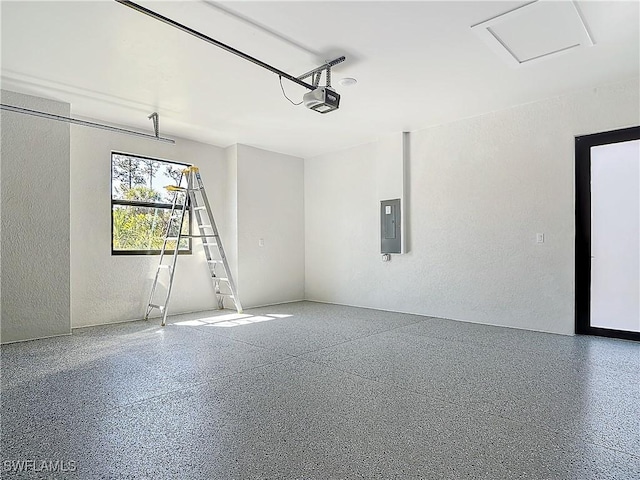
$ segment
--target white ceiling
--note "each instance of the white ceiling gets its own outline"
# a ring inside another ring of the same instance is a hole
[[[167,2],[142,0],[138,3],[297,76],[334,57],[346,54],[347,60],[333,69],[333,84],[342,97],[340,110],[323,115],[289,103],[282,95],[277,75],[113,1],[55,2],[2,2],[2,88],[59,99],[72,104],[72,115],[153,132],[148,114],[159,111],[161,136],[178,136],[202,141],[224,147],[236,143],[307,157],[374,140],[380,133],[411,131],[568,92],[638,76],[640,72],[639,1],[581,2],[577,4],[595,43],[514,67],[507,64],[472,31],[471,27],[529,2],[437,2],[357,1],[215,2],[211,1]],[[554,31],[562,33],[555,18],[550,23],[525,29],[546,43]],[[286,80],[282,81],[289,97],[299,102],[306,90]],[[349,88],[336,85],[341,77],[356,77],[358,84]]]

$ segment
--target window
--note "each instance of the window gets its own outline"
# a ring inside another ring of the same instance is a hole
[[[141,255],[152,254],[159,254],[162,247],[172,207],[173,193],[163,188],[168,185],[178,185],[182,170],[189,165],[116,152],[112,152],[111,163],[112,169],[111,184],[112,200],[112,254],[118,255],[127,254]],[[179,253],[191,253],[191,238],[184,238],[180,240]],[[186,235],[190,233],[190,213],[184,220],[182,234]],[[177,242],[167,241],[166,252],[173,253]],[[181,208],[185,199],[179,197],[176,209]],[[169,235],[178,235],[176,231]]]

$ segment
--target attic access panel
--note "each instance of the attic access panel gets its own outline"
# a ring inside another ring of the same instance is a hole
[[[558,55],[582,46],[592,46],[594,43],[585,22],[575,1],[552,2],[548,1],[534,1],[471,27],[474,32],[498,55],[512,66],[527,64]]]

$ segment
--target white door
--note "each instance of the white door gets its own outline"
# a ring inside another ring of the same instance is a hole
[[[594,327],[635,332],[640,332],[640,140],[591,147],[591,269],[590,326]]]

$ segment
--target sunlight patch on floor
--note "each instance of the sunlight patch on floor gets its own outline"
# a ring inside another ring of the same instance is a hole
[[[219,315],[184,321],[174,323],[174,325],[185,326],[209,326],[223,328],[227,328],[280,319],[291,317],[293,316],[289,314],[272,314],[256,315],[232,313],[232,314]]]

